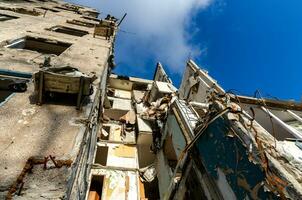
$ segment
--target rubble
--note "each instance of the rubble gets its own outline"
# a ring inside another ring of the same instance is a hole
[[[302,103],[269,99],[263,98],[258,90],[255,97],[246,97],[225,90],[204,70],[198,67],[192,60],[188,60],[179,90],[175,87],[161,64],[157,63],[154,75],[152,80],[113,74],[112,71],[116,66],[114,54],[114,40],[120,24],[126,16],[126,13],[121,20],[109,15],[104,19],[98,19],[99,12],[92,9],[59,1],[35,2],[30,4],[23,2],[0,2],[1,32],[11,32],[15,34],[0,34],[1,57],[0,84],[0,113],[3,117],[0,126],[3,131],[0,138],[1,152],[0,173],[0,198],[15,199],[302,199],[302,142]],[[78,111],[72,105],[72,100],[77,100]],[[58,101],[46,101],[52,98]]]

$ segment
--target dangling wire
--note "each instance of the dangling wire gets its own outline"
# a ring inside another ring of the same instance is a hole
[[[274,139],[275,147],[276,149],[276,134],[274,124],[272,118],[272,117],[268,108],[265,102],[265,100],[262,96],[259,90],[257,89],[255,92],[254,96],[256,99],[258,93],[259,99],[260,97],[262,104],[263,102],[263,107],[264,107],[269,116],[272,128],[273,135]]]

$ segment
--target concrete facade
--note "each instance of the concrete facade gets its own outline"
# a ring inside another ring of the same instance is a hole
[[[100,94],[100,89],[104,88],[106,81],[100,85],[101,80],[106,78],[108,67],[108,58],[113,50],[113,38],[107,38],[98,36],[93,37],[94,28],[67,23],[67,20],[77,20],[97,24],[98,22],[94,20],[98,13],[95,9],[70,4],[60,1],[0,1],[0,16],[9,16],[13,19],[0,21],[0,69],[11,74],[16,71],[17,75],[22,73],[31,74],[40,70],[46,55],[50,57],[50,64],[57,67],[66,66],[74,67],[87,74],[94,73],[98,78],[93,83],[94,92],[84,104],[81,110],[76,110],[72,99],[68,100],[61,99],[53,102],[48,102],[40,106],[36,104],[36,97],[33,80],[29,79],[27,91],[23,92],[15,92],[1,103],[0,110],[1,121],[0,126],[0,149],[1,153],[0,160],[0,199],[9,198],[18,198],[17,192],[20,197],[27,199],[67,198],[72,192],[73,178],[79,162],[78,158],[83,148],[83,141],[87,139],[87,126],[85,122],[93,112],[95,103],[98,107],[101,101]],[[52,155],[56,160],[69,161],[69,165],[57,169],[52,167],[51,161],[47,162],[49,170],[43,170],[43,165],[34,165],[33,172],[26,176],[22,182],[16,183],[23,171],[25,165],[29,158],[43,158]],[[10,49],[10,45],[24,39],[32,38],[39,40],[43,39],[52,44],[67,44],[68,48],[57,56],[55,47],[45,43],[32,44],[28,43],[28,47],[20,45]],[[68,27],[68,31],[58,32],[52,27]],[[55,51],[50,55],[47,50]],[[81,37],[77,33],[86,34]],[[0,75],[6,78],[12,76]]]
[[[152,80],[113,74],[114,62],[114,44],[119,20],[111,16],[99,20],[97,10],[60,1],[17,0],[8,2],[0,0],[0,179],[0,199],[79,199],[83,200],[116,199],[258,199],[302,199],[302,158],[302,107],[300,103],[267,99],[241,96],[225,91],[208,73],[191,60],[187,62],[180,88],[176,89],[160,63],[158,63]],[[83,96],[84,77],[96,77]],[[43,74],[46,69],[63,69],[63,72],[52,72],[52,79]]]

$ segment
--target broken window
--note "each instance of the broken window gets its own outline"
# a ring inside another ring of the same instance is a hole
[[[29,3],[35,3],[35,1],[29,0],[22,0]]]
[[[55,26],[51,28],[48,30],[61,33],[66,34],[72,35],[75,36],[81,37],[88,34],[88,32],[87,31],[83,31],[78,29],[71,28],[63,26]]]
[[[15,19],[19,18],[14,16],[4,14],[0,14],[0,21],[5,21]]]
[[[4,71],[0,71],[0,106],[1,104],[1,103],[7,101],[10,96],[15,92],[25,92],[27,89],[27,82],[30,81],[26,78],[25,77],[23,78],[18,77],[18,72],[17,72],[5,70]],[[9,75],[11,76],[6,76]]]
[[[13,93],[12,91],[2,90],[0,88],[0,105],[8,99]]]
[[[72,44],[58,41],[41,38],[37,38],[26,36],[26,37],[18,39],[13,41],[8,45],[5,47],[9,48],[20,49],[24,49],[38,52],[44,54],[52,54],[59,55],[64,52],[67,48],[69,48]]]
[[[82,21],[73,19],[74,20],[68,20],[65,22],[72,24],[82,26],[91,28],[95,26],[97,24]]]
[[[50,8],[42,7],[38,7],[36,8],[41,9],[47,11],[55,12],[59,12],[61,11]]]
[[[102,193],[103,184],[104,180],[104,176],[100,175],[93,175],[92,178],[89,192],[89,196],[88,199],[92,199],[96,200],[97,199],[101,199]]]
[[[73,12],[77,12],[79,10],[77,8],[67,7],[55,6],[54,8],[67,11]]]
[[[97,150],[95,158],[95,162],[93,163],[99,164],[103,166],[106,166],[107,162],[108,152],[109,148],[106,146],[97,146]]]
[[[31,15],[34,16],[38,16],[42,14],[43,13],[37,12],[37,11],[33,9],[34,10],[31,10],[19,7],[19,8],[3,7],[1,7],[0,10],[7,10],[18,13],[23,14]]]
[[[147,83],[143,83],[137,82],[133,84],[133,90],[139,90],[144,91],[148,89],[148,84]]]
[[[109,140],[110,132],[110,128],[112,127],[108,126],[103,126],[104,131],[101,132],[100,139],[103,140]]]
[[[151,182],[146,182],[148,181],[143,182],[144,191],[145,191],[144,193],[145,199],[160,199],[159,191],[158,186],[158,179],[156,178]]]
[[[101,20],[97,18],[86,16],[82,16],[81,18],[94,21],[99,22],[101,22]]]
[[[99,12],[93,11],[89,11],[87,10],[83,12],[83,16],[84,15],[91,17],[97,18],[99,16]]]

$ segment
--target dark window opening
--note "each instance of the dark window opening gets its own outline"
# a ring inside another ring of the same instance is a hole
[[[113,100],[111,99],[109,101],[112,108],[113,104]]]
[[[0,77],[0,90],[3,90],[15,92],[23,92],[27,90],[27,84],[28,80],[24,79],[13,78],[9,77]]]
[[[13,93],[12,91],[2,90],[0,88],[0,104],[5,101],[10,97],[10,95],[14,94]]]
[[[42,13],[35,10],[34,9],[32,10],[27,9],[23,8],[0,8],[3,10],[7,10],[18,13],[23,14],[35,16],[38,16],[42,14]]]
[[[130,80],[129,76],[121,75],[117,75],[117,79],[124,80]]]
[[[187,178],[185,184],[186,185],[185,198],[183,199],[194,199],[198,200],[198,199],[202,200],[203,199],[207,199],[202,188],[203,188],[199,178],[194,169],[191,169],[190,174]]]
[[[75,36],[81,37],[88,34],[88,32],[86,31],[84,31],[76,29],[63,26],[57,26],[50,28],[50,30],[56,32],[60,33],[67,34]]]
[[[91,17],[97,18],[99,16],[99,12],[93,11],[84,11],[83,14],[84,15]]]
[[[72,8],[63,7],[59,6],[55,6],[54,8],[67,11],[74,12],[78,12],[78,9]]]
[[[113,88],[108,88],[107,92],[107,96],[111,97],[115,97],[114,96],[115,89]]]
[[[22,0],[29,3],[35,3],[35,1],[29,0]]]
[[[0,103],[4,102],[15,92],[25,92],[27,89],[27,82],[30,80],[26,79],[22,79],[17,77],[4,76],[0,76]]]
[[[41,9],[47,11],[55,12],[59,12],[61,11],[50,8],[42,7],[38,7],[36,8]]]
[[[63,93],[57,92],[53,92],[45,91],[43,95],[43,103],[58,105],[72,106],[76,106],[77,104],[77,98],[78,94]],[[85,101],[83,104],[86,103]]]
[[[82,21],[78,20],[68,20],[65,22],[72,24],[82,26],[91,28],[95,26],[97,24]]]
[[[102,133],[101,134],[100,139],[103,140],[109,140],[110,132],[110,126],[103,126],[103,129],[109,134],[105,135]]]
[[[158,184],[158,179],[156,178],[151,182],[143,182],[145,194],[145,198],[148,199],[153,200],[160,199]]]
[[[101,20],[97,18],[86,16],[82,16],[81,18],[94,21],[99,22],[101,22]]]
[[[35,0],[37,1],[44,2],[48,2],[59,3],[57,1],[53,0]]]
[[[15,19],[19,18],[17,17],[9,15],[1,14],[0,14],[0,21],[5,21]]]
[[[65,50],[71,46],[73,44],[61,42],[60,41],[50,40],[42,38],[38,38],[28,37],[28,36],[14,41],[10,43],[10,44],[6,46],[7,48],[20,49],[24,49],[38,52],[44,54],[53,54],[58,55],[62,54]]]
[[[72,10],[74,10],[78,11],[79,9],[83,9],[85,8],[81,6],[76,4],[63,4],[62,7]]]
[[[133,84],[133,90],[141,90],[143,91],[147,90],[148,86],[148,84],[144,83],[137,83],[139,82]]]
[[[97,146],[97,150],[95,159],[95,163],[98,164],[103,165],[101,166],[106,166],[107,162],[108,152],[109,148],[105,146]]]
[[[93,200],[101,199],[102,193],[103,184],[104,180],[104,176],[100,175],[93,175],[92,178],[89,192],[89,196],[88,199],[95,199]]]

